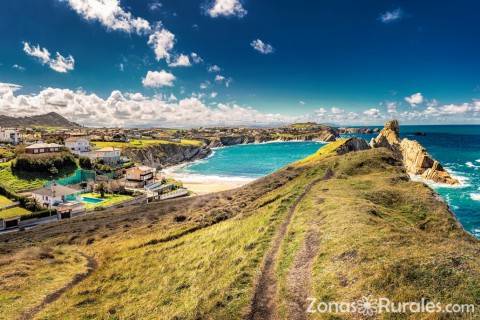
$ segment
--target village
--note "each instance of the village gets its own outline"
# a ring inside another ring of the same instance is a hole
[[[182,187],[180,182],[167,180],[157,168],[133,162],[127,157],[122,155],[122,151],[127,145],[171,143],[177,143],[175,139],[159,140],[151,136],[145,136],[138,132],[112,129],[96,130],[81,128],[0,128],[0,230],[23,229],[54,220],[66,219],[113,207],[170,199],[189,195],[189,191]]]
[[[0,127],[0,230],[21,230],[49,221],[66,219],[114,207],[118,207],[195,195],[180,182],[166,176],[163,171],[166,167],[196,160],[208,156],[214,148],[246,143],[259,143],[271,141],[310,140],[334,141],[341,131],[330,127],[311,123],[296,124],[278,128],[206,128],[184,129],[140,128],[87,128],[72,123],[66,127],[30,126]]]

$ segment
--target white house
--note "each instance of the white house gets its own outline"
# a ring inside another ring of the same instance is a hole
[[[101,149],[95,150],[89,153],[89,158],[92,160],[103,160],[104,164],[114,165],[119,163],[120,161],[121,149],[112,147],[106,147]]]
[[[69,149],[72,153],[79,155],[83,153],[89,152],[91,151],[90,144],[90,140],[88,137],[84,136],[80,136],[76,137],[70,137],[65,140],[65,147]]]
[[[20,143],[21,138],[20,133],[18,129],[0,128],[0,142],[8,143],[16,145],[16,144]]]
[[[42,206],[48,208],[62,204],[67,201],[69,196],[73,198],[79,193],[79,191],[62,185],[58,185],[54,183],[51,186],[42,188],[31,192],[31,196]]]

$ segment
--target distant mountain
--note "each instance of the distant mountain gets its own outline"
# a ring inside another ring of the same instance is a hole
[[[69,128],[76,127],[80,127],[80,125],[76,123],[72,122],[55,112],[50,112],[50,113],[28,117],[9,117],[11,116],[0,115],[0,127],[31,127],[36,126],[59,127]]]

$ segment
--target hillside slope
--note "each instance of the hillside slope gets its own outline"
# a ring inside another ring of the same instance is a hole
[[[66,128],[81,127],[77,124],[68,120],[62,116],[54,112],[51,112],[46,114],[38,115],[27,117],[13,117],[4,115],[0,115],[0,127],[31,127],[35,126],[52,127],[61,127]]]
[[[306,319],[307,297],[314,297],[322,301],[356,301],[364,296],[387,297],[393,301],[419,301],[423,298],[444,303],[480,303],[480,243],[464,232],[444,203],[425,185],[410,181],[401,163],[391,151],[382,148],[338,155],[337,150],[346,150],[344,141],[337,141],[319,150],[317,154],[239,189],[212,195],[106,211],[78,219],[40,227],[32,231],[0,236],[0,300],[1,318],[82,319]],[[357,319],[358,315],[331,316],[316,313],[308,316],[314,319]],[[372,318],[404,319],[409,317],[399,316],[376,315]],[[411,315],[412,319],[424,319],[426,315]]]

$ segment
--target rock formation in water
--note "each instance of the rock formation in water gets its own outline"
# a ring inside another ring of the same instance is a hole
[[[405,139],[401,140],[399,136],[399,124],[397,120],[393,120],[387,122],[377,137],[372,139],[370,143],[371,147],[374,148],[384,147],[392,150],[401,156],[405,167],[408,173],[421,176],[425,179],[440,183],[455,185],[459,184],[459,181],[451,176],[442,166],[437,160],[435,160],[419,142],[413,140]]]

